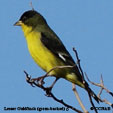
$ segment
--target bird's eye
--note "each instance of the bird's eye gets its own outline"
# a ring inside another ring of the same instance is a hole
[[[22,20],[25,21],[27,18],[25,15]]]

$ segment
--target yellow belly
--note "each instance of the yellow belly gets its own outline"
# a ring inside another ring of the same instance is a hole
[[[26,38],[28,46],[29,51],[31,55],[34,60],[43,70],[47,72],[51,69],[56,66],[60,66],[64,65],[64,63],[60,61],[45,47],[44,46],[40,40],[41,36],[40,34],[41,33],[33,32],[29,34]],[[60,69],[56,69],[49,74],[62,77],[64,77],[64,70]]]

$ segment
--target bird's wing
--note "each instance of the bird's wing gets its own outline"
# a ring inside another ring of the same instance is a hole
[[[50,33],[41,33],[41,41],[45,47],[49,50],[58,58],[63,62],[64,62],[65,65],[69,65],[74,66],[73,72],[76,74],[80,81],[82,81],[82,77],[78,68],[75,64],[76,64],[69,53],[66,49],[63,44],[57,36],[57,35],[52,33],[50,36]]]
[[[49,50],[58,58],[67,65],[73,65],[76,63],[74,61],[67,50],[66,49],[63,44],[60,40],[55,34],[51,34],[51,35],[48,33],[41,33],[41,41],[45,47]]]

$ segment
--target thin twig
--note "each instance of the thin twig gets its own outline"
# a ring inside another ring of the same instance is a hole
[[[100,85],[99,83],[95,83],[89,80],[89,79],[86,73],[85,73],[87,80],[92,84],[96,86],[101,88],[100,92],[99,92],[98,96],[101,101],[102,102],[103,102],[109,105],[113,108],[113,104],[111,103],[106,99],[101,99],[101,96],[99,95],[101,95],[103,90],[104,90],[112,96],[113,93],[111,92],[106,88],[105,88],[102,75],[101,76]]]
[[[113,96],[113,93],[111,92],[106,88],[105,87],[103,84],[95,83],[89,80],[89,79],[86,73],[85,73],[87,80],[92,84],[101,88],[102,88],[108,93],[112,96]]]
[[[102,101],[107,104],[111,106],[113,109],[113,104],[108,101],[107,99],[103,99]]]
[[[51,97],[58,102],[71,109],[79,113],[84,113],[79,110],[67,104],[62,100],[60,100],[53,95],[53,93],[51,93]]]
[[[31,84],[32,81],[32,84],[42,89],[46,92],[46,96],[53,98],[54,100],[58,102],[71,109],[79,113],[84,113],[74,107],[70,105],[65,103],[61,98],[61,100],[55,97],[52,92],[47,89],[49,88],[47,88],[42,85],[38,84],[34,81],[33,82],[30,76],[29,78],[29,74],[25,71],[24,72],[26,76],[26,79],[29,84]]]
[[[84,75],[83,71],[80,64],[80,60],[78,56],[78,54],[75,48],[73,46],[73,50],[77,59],[78,69],[79,69],[82,76],[83,84],[85,82]]]
[[[84,112],[85,113],[89,113],[85,108],[80,98],[76,89],[75,84],[72,83],[72,89],[80,105]]]
[[[69,65],[65,66],[56,66],[49,70],[45,75],[49,75],[50,72],[56,69],[60,69],[67,68],[72,68],[76,65],[73,66]]]
[[[101,74],[100,84],[104,85],[103,80],[103,78]],[[98,97],[101,98],[100,95],[102,94],[103,88],[101,88],[100,93],[99,91]]]
[[[90,102],[92,106],[95,111],[95,113],[98,113],[96,108],[93,102],[90,94],[88,93],[90,101]]]
[[[30,2],[30,5],[33,11],[34,11],[34,8],[32,2]]]
[[[77,66],[80,72],[82,77],[82,81],[88,93],[89,98],[90,102],[94,109],[96,113],[98,113],[93,102],[91,97],[90,92],[89,93],[87,87],[86,82],[84,76],[84,74],[80,64],[80,60],[78,56],[78,54],[75,48],[73,48],[73,50],[76,56],[77,60]]]

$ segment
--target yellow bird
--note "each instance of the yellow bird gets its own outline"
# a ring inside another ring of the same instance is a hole
[[[95,93],[90,89],[88,84],[86,81],[83,85],[82,75],[81,75],[79,70],[71,56],[59,38],[55,33],[48,25],[46,21],[43,16],[34,10],[30,10],[25,12],[24,13],[20,18],[14,25],[19,26],[21,26],[24,33],[25,39],[26,39],[28,48],[31,55],[35,62],[46,72],[47,72],[53,68],[53,67],[60,66],[68,66],[66,65],[74,66],[73,68],[69,68],[57,69],[54,70],[49,73],[50,76],[54,76],[58,79],[59,78],[63,78],[85,89],[98,103],[99,101],[99,100]]]

